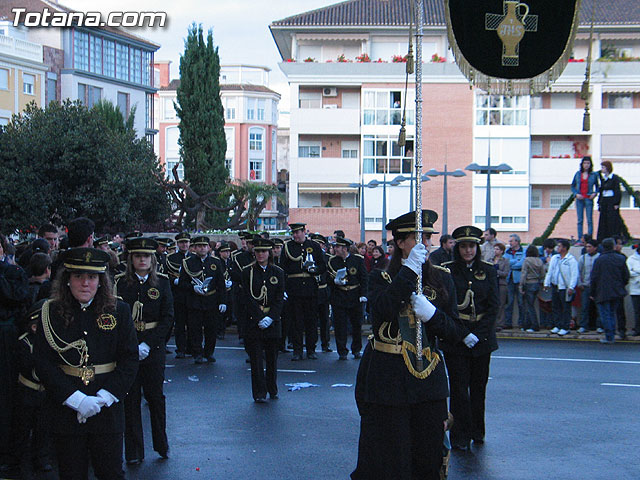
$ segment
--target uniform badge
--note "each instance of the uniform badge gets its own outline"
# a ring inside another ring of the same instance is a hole
[[[437,298],[437,294],[436,290],[431,287],[427,285],[426,284],[423,288],[423,293],[428,300],[431,301],[435,300]]]
[[[97,322],[98,327],[102,330],[108,331],[112,330],[116,327],[117,323],[116,318],[111,314],[103,314],[98,317]]]
[[[306,252],[310,254],[313,253],[313,248],[311,247],[307,247],[306,250]]]
[[[392,280],[389,274],[385,271],[384,270],[381,274],[382,278],[389,283],[392,283]]]
[[[355,275],[357,272],[357,268],[355,267],[351,267],[348,272],[349,272],[350,275]]]
[[[481,281],[486,279],[486,273],[483,271],[475,271],[474,274],[474,278]]]
[[[278,278],[276,276],[272,276],[271,278],[270,276],[270,283],[274,285],[278,284]]]
[[[148,297],[152,300],[155,300],[159,298],[160,294],[159,290],[155,288],[150,288],[147,293]]]
[[[210,269],[214,271],[218,268],[217,267],[215,263],[213,263],[210,265]]]

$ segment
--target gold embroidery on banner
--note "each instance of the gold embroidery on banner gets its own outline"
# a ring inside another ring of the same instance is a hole
[[[422,372],[415,369],[408,355],[408,351],[417,356],[415,346],[409,342],[403,341],[402,346],[402,355],[406,366],[410,373],[417,378],[424,379],[428,377],[435,369],[440,360],[438,353],[432,352],[429,347],[422,349],[422,356],[426,358],[428,363],[427,367]]]
[[[529,15],[529,6],[517,0],[503,0],[503,15],[487,13],[485,16],[485,29],[489,31],[496,31],[499,38],[503,44],[502,55],[502,65],[515,67],[519,66],[519,44],[523,38],[526,32],[536,32],[538,25],[538,15]],[[520,13],[520,9],[524,9],[524,13]]]
[[[117,323],[115,316],[111,314],[103,314],[98,317],[97,322],[98,327],[102,330],[108,331],[112,330],[116,327]]]
[[[155,300],[159,298],[160,294],[159,290],[155,288],[150,288],[147,293],[148,297],[153,300]]]

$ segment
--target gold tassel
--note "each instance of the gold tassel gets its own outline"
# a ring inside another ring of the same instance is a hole
[[[142,320],[142,313],[143,305],[141,302],[137,301],[133,304],[132,313],[132,319],[135,323]]]
[[[414,73],[415,69],[415,66],[413,54],[412,44],[410,42],[407,56],[406,67],[406,73],[410,75]]]
[[[398,143],[397,141],[399,147],[404,147],[406,144],[406,129],[404,123],[401,127],[399,134],[398,141]]]
[[[586,106],[583,118],[583,131],[590,131],[591,127],[590,114],[588,107],[589,106]]]

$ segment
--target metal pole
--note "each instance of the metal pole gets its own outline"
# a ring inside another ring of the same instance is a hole
[[[490,153],[491,136],[489,132],[488,162],[487,170],[486,193],[486,200],[485,223],[485,231],[491,227],[491,185],[490,181],[491,171],[491,151]]]
[[[364,244],[365,234],[365,214],[364,193],[365,185],[361,182],[360,187],[361,190],[360,197],[360,242]]]
[[[386,252],[387,240],[387,235],[385,227],[387,223],[387,210],[386,187],[386,172],[385,170],[383,185],[383,193],[382,226],[382,247]]]
[[[414,211],[414,179],[413,172],[411,172],[410,177],[410,211]]]
[[[422,48],[423,26],[423,0],[416,0],[414,3],[417,10],[416,23],[416,50],[415,81],[416,103],[415,134],[415,166],[416,188],[416,243],[422,242],[422,184],[421,180],[422,174]],[[416,367],[418,371],[423,371],[422,348],[422,328],[421,321],[416,321]],[[422,275],[419,275],[416,287],[416,292],[422,295]]]
[[[444,180],[443,203],[443,234],[448,234],[448,206],[447,199],[448,201],[447,188],[447,179],[448,175],[447,170],[447,166],[445,163],[444,168]]]

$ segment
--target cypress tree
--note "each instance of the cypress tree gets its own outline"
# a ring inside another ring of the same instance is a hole
[[[220,72],[218,49],[213,46],[212,30],[208,31],[206,44],[204,40],[202,26],[194,23],[189,29],[184,52],[180,60],[180,85],[177,90],[177,99],[176,112],[180,119],[179,128],[180,135],[179,140],[180,153],[184,167],[185,180],[198,195],[206,195],[215,192],[223,192],[229,174],[224,161],[227,147],[224,129],[224,112],[220,96],[219,76]],[[206,215],[206,223],[213,227],[219,227],[227,223],[227,214],[208,211]],[[204,206],[198,213],[196,228],[203,229],[205,217]],[[216,205],[227,204],[229,200],[218,197],[210,198]]]

